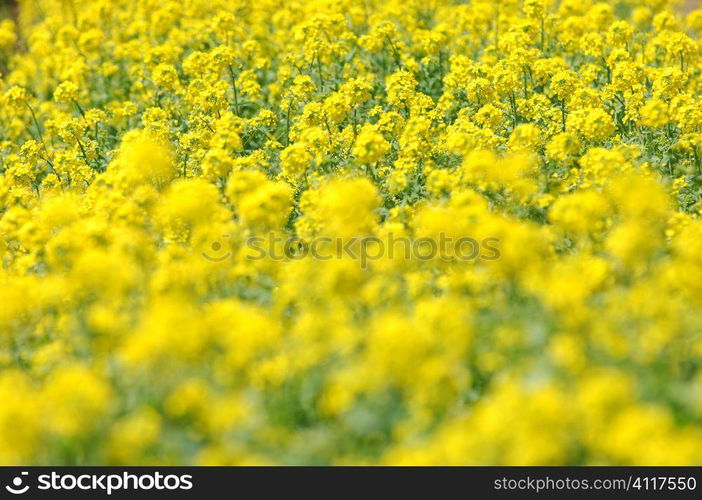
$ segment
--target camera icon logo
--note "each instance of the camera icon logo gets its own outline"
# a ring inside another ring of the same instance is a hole
[[[231,257],[232,253],[228,251],[221,241],[216,240],[211,243],[210,247],[211,253],[206,252],[202,252],[201,255],[207,260],[211,262],[219,263],[223,262]],[[221,238],[228,238],[231,236],[227,234],[223,234]]]
[[[18,494],[23,494],[29,490],[29,484],[22,487],[23,481],[23,476],[28,476],[28,472],[21,472],[21,476],[16,476],[12,481],[12,485],[5,486],[6,490],[13,494],[20,495]]]

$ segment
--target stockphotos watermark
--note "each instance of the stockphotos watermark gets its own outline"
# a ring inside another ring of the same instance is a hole
[[[63,491],[101,492],[111,496],[113,492],[159,490],[164,491],[189,490],[193,489],[193,477],[189,474],[163,474],[159,472],[139,473],[131,473],[127,472],[106,474],[72,473],[59,473],[54,471],[49,474],[40,474],[36,476],[36,482],[32,483],[29,477],[29,472],[23,470],[11,480],[10,484],[5,486],[5,490],[14,495],[22,495],[33,490],[58,492]]]
[[[270,233],[265,236],[253,236],[246,239],[245,244],[247,250],[245,258],[252,261],[269,260],[278,262],[311,258],[321,261],[346,258],[358,261],[361,268],[366,269],[371,262],[387,259],[399,259],[421,261],[432,261],[438,259],[447,262],[491,261],[498,260],[501,255],[499,247],[500,241],[498,237],[487,237],[479,239],[468,236],[456,238],[440,232],[437,237],[410,238],[405,236],[396,236],[391,233],[382,238],[377,236],[332,237],[322,236],[306,240],[293,236],[282,236],[276,233]],[[223,262],[230,259],[233,254],[226,242],[231,240],[233,236],[225,234],[211,243],[208,250],[201,253],[203,257],[212,262]]]

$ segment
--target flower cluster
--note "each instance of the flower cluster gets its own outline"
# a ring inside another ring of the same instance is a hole
[[[16,15],[0,24],[0,464],[649,464],[701,464],[702,455],[702,9],[684,14],[669,0],[353,0],[281,2],[266,0],[20,0]],[[249,239],[312,241],[316,238],[438,238],[496,241],[499,259],[411,258],[398,251],[361,266],[353,257],[252,259]]]

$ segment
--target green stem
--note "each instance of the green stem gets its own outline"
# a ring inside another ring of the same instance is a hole
[[[87,118],[83,109],[77,101],[72,99],[73,104],[74,103],[83,119]]]
[[[545,48],[545,25],[544,18],[542,15],[540,19],[541,35],[541,41],[540,39],[541,51],[543,52]]]
[[[25,105],[30,111],[33,121],[37,129],[38,134],[40,139],[43,145],[44,141],[42,131],[40,125],[38,121],[35,113],[32,107],[26,101],[22,101]]]
[[[237,116],[240,116],[239,106],[238,99],[238,90],[236,84],[236,80],[235,76],[234,71],[231,65],[228,65],[228,67],[231,79],[234,94],[234,98],[235,112]]]
[[[288,106],[286,116],[286,142],[285,140],[286,147],[289,146],[289,140],[290,120],[290,113],[292,105],[292,100],[291,100]]]
[[[79,146],[80,147],[83,158],[86,164],[89,168],[92,168],[88,160],[87,155],[87,154],[83,145],[79,138],[76,135],[76,139]]]
[[[394,44],[388,35],[386,33],[385,38],[389,44],[393,53],[393,56],[398,67],[401,67],[401,57]]]

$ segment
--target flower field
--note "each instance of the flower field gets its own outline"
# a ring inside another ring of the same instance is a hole
[[[298,0],[19,0],[0,7],[0,465],[304,464],[702,465],[702,9],[663,0]]]

